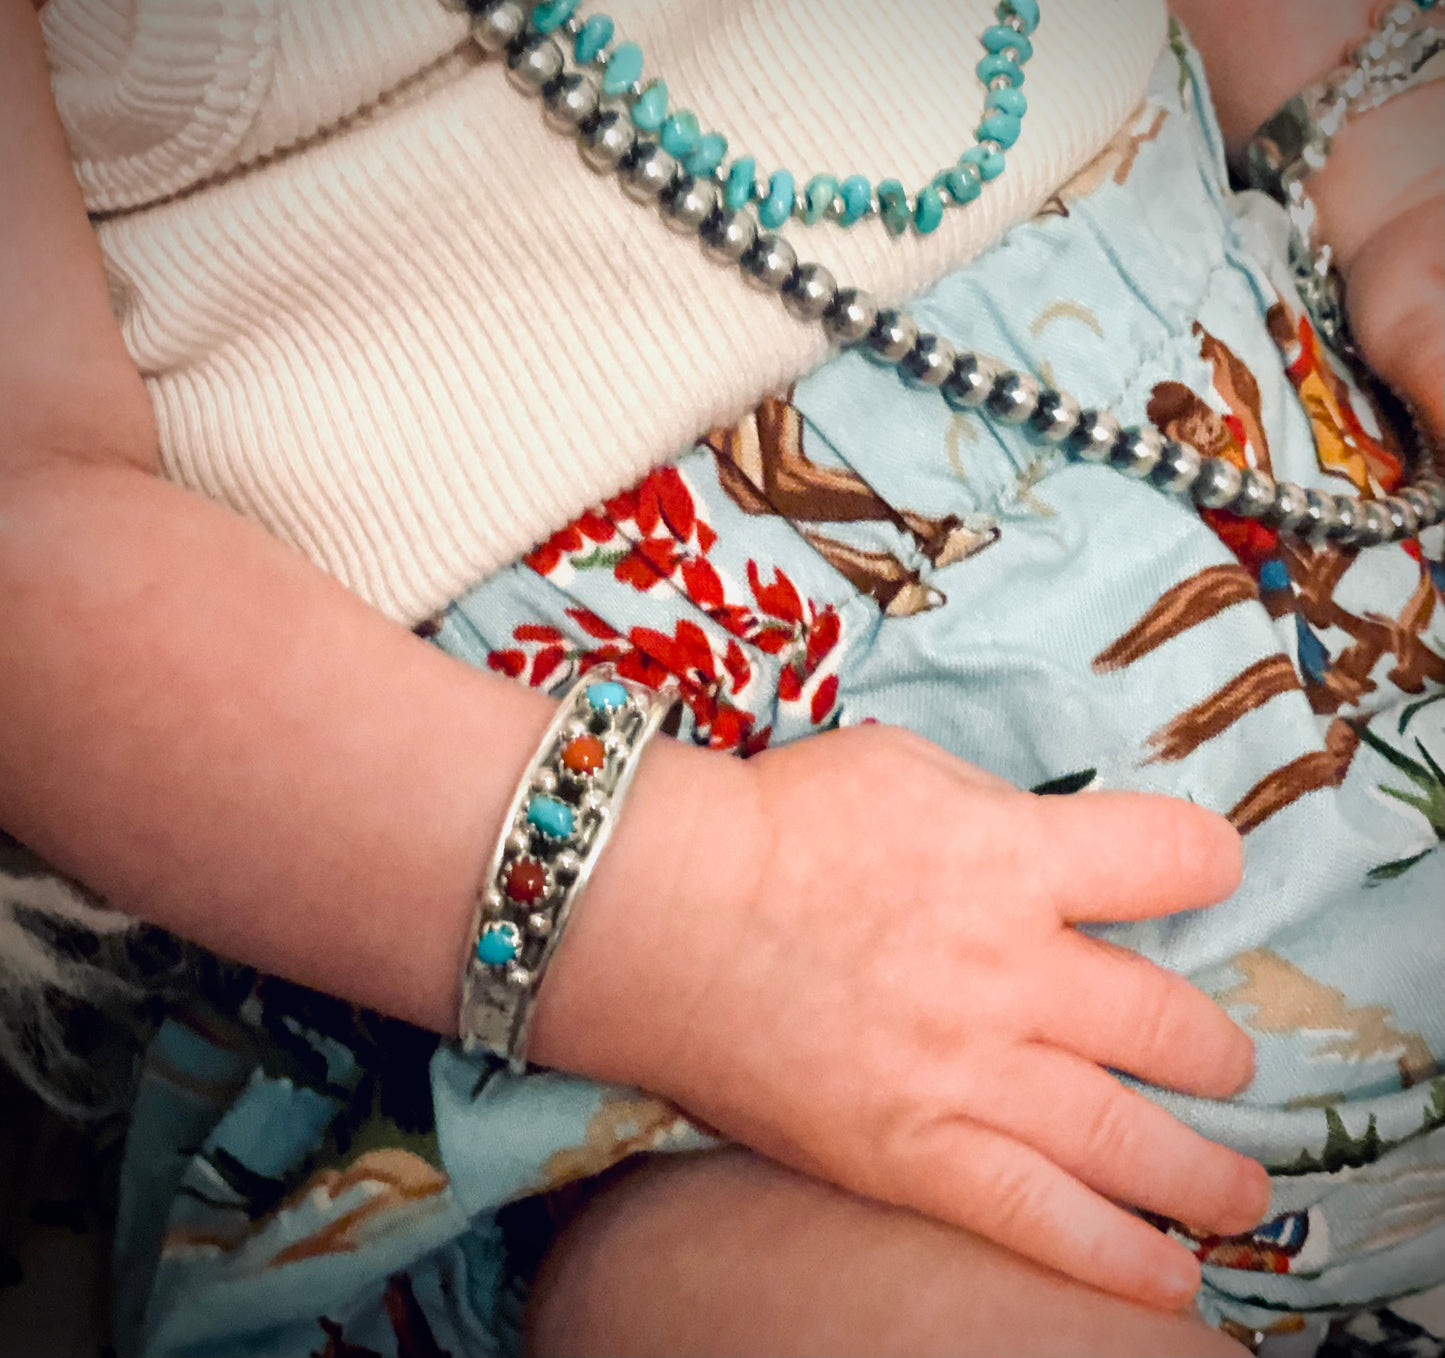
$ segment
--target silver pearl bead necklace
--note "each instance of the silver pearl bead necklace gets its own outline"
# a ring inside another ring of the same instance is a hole
[[[832,340],[896,370],[909,387],[934,390],[955,411],[975,411],[991,420],[1026,431],[1034,440],[1075,460],[1100,464],[1194,504],[1261,521],[1283,535],[1355,549],[1403,540],[1445,520],[1445,480],[1432,464],[1423,439],[1419,439],[1413,484],[1397,493],[1378,499],[1299,486],[1206,454],[1147,425],[1125,426],[1110,411],[1084,407],[1074,397],[988,355],[956,347],[949,339],[923,330],[905,310],[878,307],[862,289],[840,286],[824,265],[801,261],[784,235],[761,229],[751,207],[728,210],[715,180],[690,176],[657,142],[637,134],[623,102],[604,96],[594,71],[572,67],[563,46],[550,36],[527,31],[530,6],[515,0],[472,1],[472,36],[485,53],[504,57],[510,82],[523,93],[541,98],[550,127],[576,139],[583,161],[600,174],[617,174],[625,195],[642,205],[655,204],[670,227],[699,239],[706,254],[720,263],[737,266],[749,284],[778,295],[787,311],[800,320],[820,322]]]

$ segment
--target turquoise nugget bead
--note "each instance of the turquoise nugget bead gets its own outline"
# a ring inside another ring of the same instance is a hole
[[[943,218],[944,206],[942,198],[938,190],[930,185],[917,193],[914,217],[914,226],[920,234],[929,234],[938,228]]]
[[[632,42],[624,42],[616,47],[608,59],[602,82],[604,93],[615,95],[624,93],[640,78],[643,68],[643,55],[639,46]]]
[[[549,796],[534,796],[528,803],[526,817],[527,823],[548,837],[555,839],[566,839],[572,834],[574,826],[573,810],[565,803]]]
[[[1007,57],[997,54],[990,54],[981,59],[976,68],[976,72],[980,80],[987,86],[999,75],[1007,76],[1015,89],[1024,83],[1024,74],[1020,66]]]
[[[688,172],[699,177],[711,176],[718,168],[727,154],[728,144],[726,137],[716,131],[701,135],[688,157],[685,166]]]
[[[1040,13],[1037,0],[1003,0],[996,12],[1001,20],[1014,15],[1022,21],[1025,34],[1030,35],[1036,30],[1040,20]]]
[[[996,25],[985,30],[982,36],[983,45],[991,53],[1000,53],[1010,49],[1016,50],[1018,64],[1022,65],[1033,57],[1033,48],[1028,39],[1010,28]]]
[[[843,212],[839,220],[842,225],[850,226],[866,216],[870,209],[872,201],[872,183],[863,175],[853,175],[845,179],[840,188],[840,193],[843,203]]]
[[[622,684],[611,681],[600,681],[588,685],[585,691],[586,700],[590,708],[596,711],[612,711],[626,707],[628,703],[628,691]]]
[[[534,31],[540,34],[549,34],[564,25],[577,8],[580,0],[546,0],[546,2],[536,5],[532,13],[531,22]]]
[[[1014,88],[1007,87],[989,91],[985,101],[986,107],[1021,119],[1027,110],[1027,101],[1022,92]]]
[[[1005,165],[1003,152],[987,150],[979,145],[965,152],[960,158],[960,164],[972,164],[978,171],[981,179],[986,182],[996,178],[1003,172]]]
[[[631,120],[640,131],[656,132],[662,125],[667,116],[668,94],[666,83],[661,80],[653,80],[633,102],[631,110]]]
[[[1012,147],[1017,140],[1021,130],[1021,119],[1005,113],[992,113],[979,124],[975,134],[980,141],[991,140],[1004,149]]]
[[[700,136],[700,128],[697,118],[690,112],[684,110],[669,116],[663,124],[660,141],[663,149],[676,158],[682,160],[693,150]]]
[[[961,164],[945,173],[942,177],[944,186],[955,203],[963,204],[972,201],[980,195],[982,180],[976,164],[966,166]]]
[[[881,215],[887,229],[894,235],[900,235],[906,230],[910,220],[905,191],[900,181],[893,178],[879,182],[878,193]]]
[[[725,192],[726,207],[734,211],[741,210],[749,201],[753,191],[756,172],[756,161],[751,155],[736,158],[729,170]]]
[[[828,174],[819,174],[810,179],[804,190],[804,224],[812,225],[822,220],[834,202],[838,194],[838,182],[835,176]]]
[[[516,927],[503,923],[487,924],[480,934],[476,946],[476,954],[479,961],[485,965],[492,966],[504,965],[518,957],[519,943]]]
[[[615,31],[613,19],[604,14],[591,15],[583,24],[574,39],[574,58],[580,65],[590,63],[611,41]]]
[[[759,221],[765,228],[775,229],[783,225],[791,214],[796,200],[794,177],[790,171],[780,169],[773,172],[770,178],[768,195],[758,208]]]

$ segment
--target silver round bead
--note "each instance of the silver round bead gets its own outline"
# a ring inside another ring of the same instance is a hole
[[[539,911],[531,914],[527,917],[527,927],[529,934],[538,939],[546,939],[552,931],[553,922],[551,916],[545,912]]]
[[[921,333],[913,346],[898,364],[900,374],[909,386],[919,389],[938,389],[951,374],[956,356],[956,349],[946,338],[930,333]]]
[[[1334,497],[1334,522],[1325,530],[1325,536],[1328,541],[1346,545],[1355,544],[1359,539],[1359,534],[1363,526],[1360,502],[1350,495],[1339,495]]]
[[[987,410],[999,422],[1008,426],[1022,426],[1032,417],[1038,405],[1041,392],[1040,384],[1030,375],[1017,372],[1006,372],[995,380],[986,401]]]
[[[624,193],[636,202],[645,203],[655,201],[670,186],[677,171],[676,160],[658,145],[640,141],[631,154],[620,166],[621,183]]]
[[[1445,484],[1433,479],[1421,479],[1420,488],[1426,495],[1429,508],[1428,516],[1422,516],[1422,527],[1427,518],[1430,526],[1440,523],[1445,516]]]
[[[1430,526],[1431,518],[1431,498],[1425,491],[1415,486],[1410,486],[1399,492],[1398,498],[1413,508],[1417,519],[1417,530]]]
[[[890,308],[878,311],[873,325],[866,338],[868,355],[882,363],[897,364],[912,350],[919,336],[917,324],[910,316],[895,309]]]
[[[1293,531],[1305,517],[1307,506],[1304,490],[1292,481],[1276,482],[1272,504],[1265,518],[1271,525],[1282,531]]]
[[[957,355],[950,373],[940,388],[940,392],[950,407],[956,411],[975,409],[983,404],[992,390],[1000,372],[1000,365],[987,355],[965,351]]]
[[[1160,460],[1165,440],[1158,430],[1150,426],[1126,428],[1109,451],[1108,464],[1127,476],[1137,479],[1143,479],[1151,474]]]
[[[583,864],[581,857],[573,850],[567,849],[559,852],[553,857],[551,865],[553,873],[562,879],[575,880],[582,870]]]
[[[549,36],[533,34],[509,49],[507,60],[508,75],[513,85],[526,94],[537,95],[561,74],[564,68],[564,58],[560,46]]]
[[[721,197],[720,186],[713,179],[701,179],[685,175],[662,195],[660,203],[664,218],[668,225],[683,234],[696,234],[716,211]]]
[[[510,830],[506,837],[505,846],[508,853],[512,855],[526,854],[530,850],[531,842],[531,836],[527,829],[519,826]]]
[[[796,252],[787,240],[776,234],[766,233],[759,236],[751,248],[742,256],[740,263],[746,277],[750,283],[765,291],[779,291],[788,283],[797,266]]]
[[[1390,508],[1383,501],[1373,500],[1360,503],[1358,510],[1361,520],[1359,531],[1361,545],[1379,545],[1393,540],[1395,533],[1393,517]]]
[[[1050,388],[1043,388],[1030,421],[1031,431],[1046,444],[1059,445],[1067,439],[1077,424],[1081,411],[1078,401],[1067,393]]]
[[[824,326],[832,338],[845,345],[855,344],[864,339],[872,328],[877,315],[877,309],[867,293],[854,288],[838,291],[833,303],[824,315]]]
[[[507,983],[518,990],[528,989],[532,985],[533,979],[531,972],[524,965],[514,962],[508,964],[505,975]]]
[[[490,884],[483,893],[482,902],[484,913],[489,914],[494,914],[502,908],[503,900],[503,895],[498,885]]]
[[[1150,473],[1152,483],[1165,492],[1177,495],[1187,494],[1191,489],[1202,467],[1202,456],[1193,446],[1173,439],[1164,439],[1161,444],[1157,461]]]
[[[550,794],[556,790],[558,783],[557,775],[554,770],[548,767],[538,768],[533,777],[531,785],[536,792],[545,795]]]
[[[572,72],[563,75],[549,84],[543,92],[547,120],[558,130],[572,133],[594,115],[598,108],[600,97],[598,82],[593,76],[578,72]]]
[[[1305,491],[1306,512],[1296,530],[1299,535],[1321,540],[1338,522],[1334,498],[1329,492],[1312,487]]]
[[[604,112],[584,128],[579,143],[579,149],[583,159],[591,168],[601,173],[611,173],[632,153],[637,141],[636,132],[628,116],[623,112],[613,109]]]
[[[1118,419],[1110,412],[1088,409],[1082,413],[1066,444],[1066,448],[1071,455],[1087,462],[1104,462],[1123,431]]]
[[[699,230],[705,253],[720,262],[735,263],[753,247],[758,235],[758,225],[753,214],[744,209],[736,211],[720,211],[708,219]]]
[[[790,313],[800,320],[819,320],[832,305],[837,294],[836,280],[830,271],[821,264],[809,263],[800,265],[782,292],[783,303]]]
[[[1223,508],[1231,503],[1240,493],[1242,482],[1240,469],[1216,455],[1202,460],[1201,468],[1190,491],[1196,504],[1206,508]]]
[[[1275,484],[1271,477],[1253,468],[1241,470],[1240,489],[1226,507],[1230,512],[1245,518],[1256,519],[1264,515],[1274,502]]]
[[[515,0],[501,0],[474,15],[470,31],[472,39],[482,51],[495,56],[518,39],[526,28],[527,17],[524,7]]]
[[[1401,496],[1388,496],[1381,502],[1389,515],[1392,527],[1391,536],[1393,540],[1403,540],[1413,537],[1419,530],[1419,515],[1413,506]]]
[[[595,789],[590,789],[582,794],[578,803],[579,809],[586,815],[600,819],[605,818],[609,813],[610,802],[608,797]]]

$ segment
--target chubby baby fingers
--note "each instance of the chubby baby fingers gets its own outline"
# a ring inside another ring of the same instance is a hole
[[[1040,977],[1031,1000],[1034,1033],[1039,1040],[1156,1085],[1207,1098],[1222,1099],[1239,1093],[1253,1079],[1254,1043],[1210,997],[1177,974],[1110,943],[1067,930],[1051,947],[1048,974]]]
[[[876,1194],[969,1229],[1039,1263],[1098,1289],[1163,1309],[1176,1310],[1187,1304],[1199,1287],[1200,1269],[1192,1255],[1182,1246],[1079,1182],[1041,1153],[1004,1134],[961,1118],[940,1120],[932,1129],[926,1164],[916,1165],[906,1195]]]
[[[1039,852],[1031,862],[1037,885],[1065,922],[1136,920],[1211,905],[1235,891],[1242,877],[1242,847],[1237,831],[1222,816],[1182,800],[1154,793],[1100,792],[1028,799],[1026,813],[1034,817],[1033,836]]]

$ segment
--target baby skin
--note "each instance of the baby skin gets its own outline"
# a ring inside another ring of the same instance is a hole
[[[1260,1166],[1199,1136],[1105,1073],[1106,1066],[1173,1089],[1226,1098],[1250,1081],[1251,1043],[1215,1004],[1180,978],[1075,931],[1075,923],[1153,917],[1221,901],[1239,882],[1240,844],[1226,821],[1193,805],[1139,794],[1036,799],[900,730],[859,727],[739,762],[662,740],[647,754],[619,828],[540,994],[531,1055],[542,1064],[657,1091],[748,1149],[634,1169],[601,1189],[558,1240],[534,1294],[531,1339],[538,1352],[1238,1353],[1186,1310],[1200,1278],[1193,1256],[1125,1210],[1140,1206],[1219,1233],[1246,1229],[1265,1210],[1268,1183]],[[0,824],[116,905],[224,954],[447,1034],[455,1031],[456,979],[481,864],[552,705],[538,694],[464,667],[387,621],[251,524],[160,480],[150,404],[120,340],[55,113],[30,0],[0,0],[0,177],[13,188],[0,229],[0,409]],[[1436,137],[1386,157],[1394,118],[1439,127],[1439,85],[1381,108],[1350,129],[1320,184],[1322,210],[1349,272],[1350,305],[1370,357],[1441,433],[1441,177]],[[1370,25],[1364,3],[1262,7],[1194,0],[1178,7],[1214,66],[1227,133],[1238,138]],[[714,816],[737,828],[724,844],[703,831]]]

